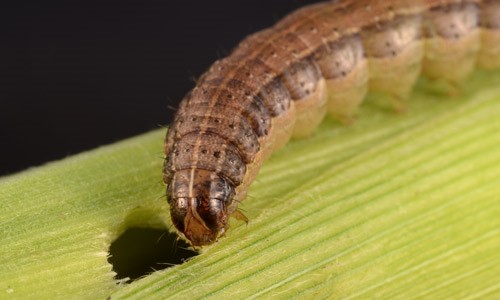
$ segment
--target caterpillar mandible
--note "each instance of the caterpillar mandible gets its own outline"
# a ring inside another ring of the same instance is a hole
[[[306,137],[313,133],[327,112],[345,124],[350,122],[369,89],[387,93],[396,110],[403,110],[417,77],[421,74],[447,82],[450,87],[460,86],[475,67],[490,69],[500,68],[500,0],[339,0],[306,6],[290,14],[270,28],[261,31],[247,37],[226,58],[216,61],[198,81],[194,89],[183,98],[167,134],[164,146],[166,157],[163,173],[173,223],[177,230],[188,239],[193,247],[211,244],[228,229],[229,216],[247,220],[237,207],[238,203],[244,199],[249,186],[255,178],[263,162],[275,151],[284,146],[291,137]]]

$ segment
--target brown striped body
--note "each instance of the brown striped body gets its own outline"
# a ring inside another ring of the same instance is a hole
[[[461,85],[476,65],[482,68],[500,68],[500,0],[402,0],[398,1],[366,0],[340,0],[307,6],[289,15],[272,27],[247,37],[228,57],[218,61],[201,77],[196,86],[183,100],[167,135],[165,146],[166,160],[164,168],[164,177],[174,225],[195,246],[213,243],[227,229],[229,216],[245,217],[237,211],[237,204],[245,198],[248,187],[255,178],[264,160],[288,141],[290,137],[304,137],[310,135],[319,124],[327,112],[343,122],[349,122],[369,89],[381,91],[388,94],[396,109],[401,111],[419,74],[446,81],[452,86]]]

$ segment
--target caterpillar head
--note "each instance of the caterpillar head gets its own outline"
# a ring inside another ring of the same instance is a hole
[[[220,236],[226,231],[229,224],[229,214],[228,207],[234,194],[234,189],[227,180],[210,171],[199,169],[188,169],[175,172],[173,177],[167,188],[167,195],[170,206],[171,218],[176,229],[180,232],[188,239],[192,246],[200,246],[212,244]]]

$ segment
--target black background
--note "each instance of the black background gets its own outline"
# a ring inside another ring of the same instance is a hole
[[[98,2],[97,1],[40,1],[29,3],[20,1],[4,2],[0,7],[0,176],[139,134],[169,124],[178,101],[194,86],[194,78],[199,77],[213,61],[224,56],[247,35],[271,25],[288,13],[301,6],[318,1],[310,0],[270,0],[190,1],[186,0]]]

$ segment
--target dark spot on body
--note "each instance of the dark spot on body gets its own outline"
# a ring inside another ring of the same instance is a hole
[[[202,184],[205,189],[209,189],[211,185],[211,182],[209,181],[204,181],[206,182],[202,182],[204,183]]]

